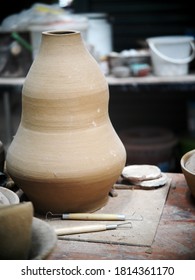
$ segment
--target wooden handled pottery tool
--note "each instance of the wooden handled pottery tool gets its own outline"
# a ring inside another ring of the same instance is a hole
[[[133,215],[129,217],[123,214],[115,214],[97,213],[69,213],[59,214],[55,214],[49,211],[46,215],[46,219],[56,218],[60,218],[63,220],[82,220],[101,221],[126,221],[124,220],[138,221],[143,220],[143,217],[141,215],[139,218],[135,218],[133,212]]]
[[[121,228],[123,227],[127,228],[131,228],[131,222],[127,222],[127,223],[116,224],[102,225],[104,224],[90,225],[81,226],[67,227],[63,228],[55,229],[55,231],[58,236],[61,235],[77,234],[84,233],[97,232],[101,231],[112,230],[116,229],[120,227]],[[126,226],[128,225],[129,227]]]
[[[56,214],[51,213],[53,212],[48,212],[46,216],[47,219],[50,218],[60,217],[63,220],[91,220],[106,221],[110,220],[117,221],[123,221],[126,219],[125,215],[121,214],[103,214],[97,213],[99,214],[93,213],[74,213]]]

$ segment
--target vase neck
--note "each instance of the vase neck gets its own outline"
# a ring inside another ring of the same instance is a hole
[[[54,46],[56,49],[56,47],[62,50],[67,46],[72,47],[80,45],[79,46],[79,47],[83,46],[84,48],[84,43],[82,39],[81,35],[79,31],[45,31],[47,32],[42,32],[42,39],[41,44],[40,51],[45,51],[46,48],[48,50],[46,51],[53,50],[54,50]]]

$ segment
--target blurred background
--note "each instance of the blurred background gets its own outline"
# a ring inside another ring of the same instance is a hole
[[[47,0],[43,1],[23,0],[18,1],[8,0],[1,0],[0,21],[9,15],[20,12],[25,9],[29,9],[34,3],[58,4],[65,9],[77,14],[84,13],[106,13],[109,21],[112,25],[113,33],[112,32],[113,48],[116,51],[121,51],[125,49],[141,47],[146,37],[177,34],[189,34],[194,35],[195,31],[195,21],[194,12],[190,1],[185,1],[183,0],[179,1],[171,0],[167,1],[127,0],[83,0],[63,1]]]
[[[189,63],[186,75],[172,74],[165,78],[159,77],[154,72],[150,51],[147,42],[147,38],[163,36],[190,36],[194,41],[195,31],[195,17],[190,1],[174,1],[112,0],[81,0],[42,1],[22,0],[18,1],[2,0],[0,14],[0,139],[7,148],[17,130],[21,115],[21,90],[24,79],[38,51],[42,31],[50,29],[76,29],[80,31],[91,53],[99,64],[109,83],[110,95],[109,111],[111,120],[118,134],[125,145],[128,155],[128,164],[135,163],[150,163],[159,165],[163,171],[172,172],[180,172],[179,160],[182,154],[189,150],[195,148],[195,90],[194,59]]]

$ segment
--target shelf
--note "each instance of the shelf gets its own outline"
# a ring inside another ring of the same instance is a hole
[[[142,84],[172,84],[179,83],[177,84],[190,83],[195,83],[195,74],[188,74],[190,75],[180,76],[175,76],[159,77],[151,75],[143,77],[132,77],[122,78],[118,78],[111,76],[107,76],[106,78],[108,82],[109,85],[123,85]]]
[[[120,88],[125,87],[129,88],[133,93],[134,90],[138,91],[139,88],[140,91],[142,90],[146,92],[151,91],[152,89],[159,92],[182,92],[187,93],[185,92],[193,93],[194,95],[195,87],[195,73],[183,76],[175,76],[159,77],[151,75],[143,77],[137,77],[117,78],[112,76],[108,76],[106,77],[109,87],[115,88],[116,87]]]
[[[179,84],[177,85],[189,83],[194,84],[195,84],[195,73],[183,76],[175,76],[159,77],[151,75],[143,77],[133,77],[121,78],[117,78],[113,76],[106,76],[107,83],[111,86],[125,85],[129,85],[158,84]],[[24,81],[25,81],[25,77],[21,77],[15,78],[14,77],[8,78],[0,77],[0,85],[5,86],[23,85]]]

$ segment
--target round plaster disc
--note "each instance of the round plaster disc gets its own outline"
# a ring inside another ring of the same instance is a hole
[[[166,174],[165,173],[161,173],[161,177],[160,177],[156,179],[142,181],[138,182],[139,181],[135,182],[135,185],[143,187],[149,187],[147,188],[154,187],[158,187],[162,186],[166,184],[167,180],[168,179]]]
[[[2,194],[0,190],[0,206],[7,205],[9,205],[10,204],[8,199],[3,193]]]
[[[132,182],[155,179],[159,178],[161,176],[161,172],[160,168],[154,165],[151,165],[144,164],[140,165],[129,165],[125,167],[124,168],[122,172],[122,176]]]

